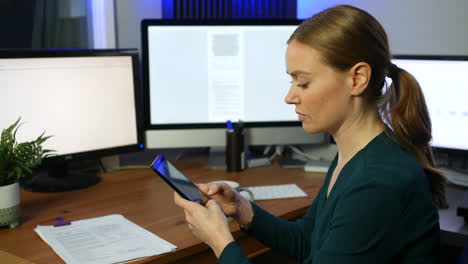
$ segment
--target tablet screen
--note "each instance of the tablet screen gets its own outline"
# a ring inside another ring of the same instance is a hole
[[[202,201],[200,193],[197,187],[186,177],[168,161],[160,154],[154,161],[151,166],[152,170],[154,171],[180,195],[184,198],[188,200],[195,201]]]

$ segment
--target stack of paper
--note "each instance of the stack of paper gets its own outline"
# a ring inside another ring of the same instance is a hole
[[[67,263],[72,264],[96,264],[115,263],[167,253],[175,250],[176,246],[166,241],[126,219],[121,215],[109,215],[107,216],[71,222],[71,224],[63,226],[37,226],[35,230],[44,241],[51,246],[54,251]]]

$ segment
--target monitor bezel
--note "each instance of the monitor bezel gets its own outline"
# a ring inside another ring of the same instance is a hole
[[[468,61],[468,56],[464,55],[430,55],[422,54],[418,55],[404,54],[394,54],[391,59],[414,60],[431,60],[460,61]],[[431,146],[432,149],[437,152],[442,153],[446,153],[450,155],[463,156],[468,154],[468,149],[461,149],[451,148],[437,147]],[[424,87],[421,87],[423,90],[424,92]]]
[[[112,147],[58,155],[51,155],[46,157],[43,161],[43,166],[48,166],[48,164],[53,164],[71,160],[92,159],[131,152],[136,152],[144,149],[145,140],[144,135],[142,103],[142,92],[140,79],[139,58],[139,54],[137,49],[88,49],[84,50],[80,49],[58,49],[44,50],[24,49],[4,50],[0,49],[0,59],[38,58],[87,57],[114,56],[130,56],[132,61],[133,74],[134,94],[135,112],[137,135],[137,144],[132,144]]]
[[[144,126],[146,130],[185,129],[223,128],[227,125],[223,122],[209,123],[194,123],[172,124],[151,124],[150,99],[149,63],[148,34],[148,28],[152,26],[267,26],[298,25],[304,20],[298,19],[237,19],[215,20],[185,20],[163,19],[145,19],[141,21],[142,50],[142,69],[143,91],[144,100],[143,104],[144,114]],[[279,127],[302,126],[302,122],[298,121],[266,121],[264,122],[245,122],[245,127]]]

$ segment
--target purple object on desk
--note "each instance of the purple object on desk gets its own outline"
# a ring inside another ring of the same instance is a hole
[[[55,218],[57,222],[53,225],[55,227],[69,225],[72,223],[68,221],[63,221],[65,220],[61,217],[57,217]]]

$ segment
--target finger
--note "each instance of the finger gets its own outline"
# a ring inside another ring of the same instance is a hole
[[[202,201],[200,203],[203,205],[207,204],[206,203],[210,198],[206,195],[203,193],[201,193],[201,195]]]
[[[181,201],[182,197],[180,197],[180,195],[178,193],[174,192],[173,195],[175,204],[180,207],[184,208],[184,203]]]
[[[227,186],[229,186],[225,183],[216,183],[212,184],[209,184],[207,194],[208,195],[212,196],[219,193],[220,192]]]
[[[218,191],[217,183],[213,183],[211,184],[197,184],[197,186],[202,193],[208,196],[210,196],[214,194]]]
[[[182,208],[191,212],[195,210],[196,210],[197,206],[202,206],[197,203],[192,202],[185,199],[181,197],[178,193],[174,192],[174,200],[175,204]]]
[[[185,210],[184,209],[185,216],[185,220],[188,225],[191,225],[191,218],[189,213]]]
[[[209,188],[209,184],[195,184],[199,189],[202,193],[207,193]]]
[[[221,216],[224,222],[225,221],[227,224],[227,219],[221,208],[217,202],[217,201],[216,201],[212,199],[208,201],[206,205],[207,209],[212,217],[219,216]]]
[[[204,205],[205,205],[208,200],[210,199],[206,193],[207,193],[208,189],[209,189],[208,184],[195,184],[199,190],[201,195],[202,201],[201,199],[201,204]]]
[[[211,199],[206,203],[206,208],[207,206],[208,210],[213,211],[219,211],[221,210],[218,204],[215,200]]]

